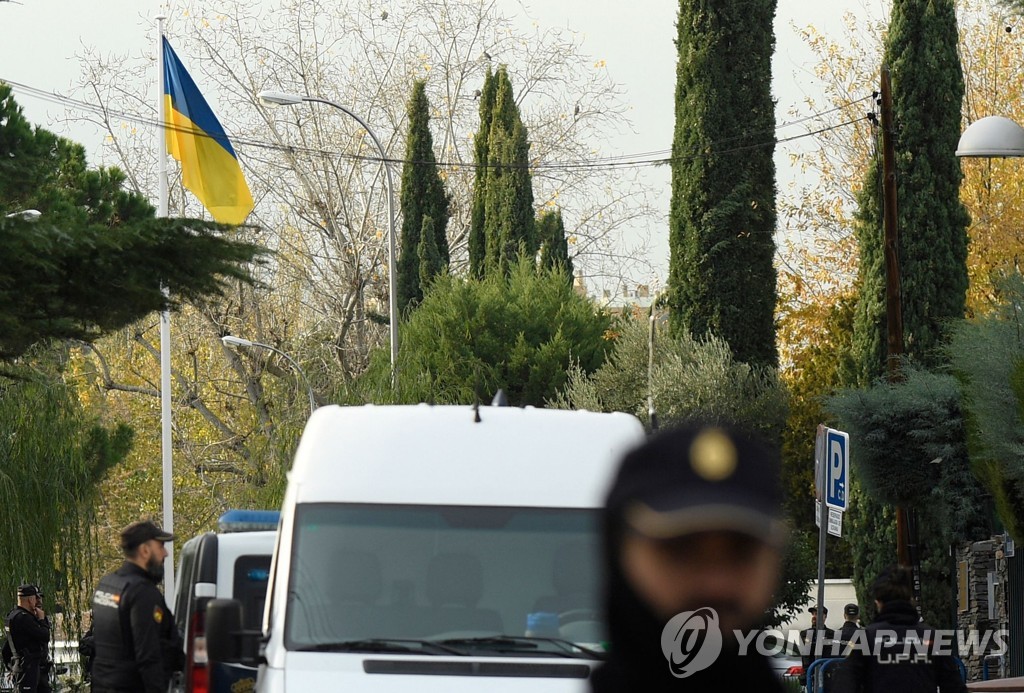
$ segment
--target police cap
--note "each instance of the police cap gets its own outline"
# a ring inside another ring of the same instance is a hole
[[[732,531],[748,535],[772,545],[782,546],[788,534],[782,516],[781,472],[779,450],[756,435],[726,424],[691,423],[656,435],[626,456],[607,500],[608,508],[620,514],[627,525],[641,534],[656,539],[669,539],[708,531]]]
[[[157,540],[163,542],[172,541],[176,538],[174,535],[161,529],[151,521],[142,521],[131,524],[122,531],[121,536],[121,547],[123,551],[131,551],[145,542],[152,540]]]

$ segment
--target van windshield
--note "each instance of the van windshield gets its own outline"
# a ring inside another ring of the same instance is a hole
[[[329,649],[332,644],[407,639],[476,643],[510,642],[492,636],[558,638],[598,650],[605,639],[603,621],[599,614],[598,513],[592,509],[330,504],[305,504],[297,507],[285,632],[288,649]],[[528,655],[538,647],[498,647],[487,655]]]

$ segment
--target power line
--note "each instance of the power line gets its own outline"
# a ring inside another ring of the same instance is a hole
[[[538,172],[577,171],[604,171],[661,166],[692,161],[713,156],[727,155],[795,141],[851,125],[867,118],[863,116],[834,125],[784,138],[771,137],[761,141],[723,149],[722,145],[750,138],[759,134],[767,134],[844,110],[860,102],[875,97],[869,95],[848,103],[778,125],[772,130],[751,131],[709,143],[699,152],[673,157],[670,149],[597,158],[588,160],[539,162],[528,164],[530,169]],[[106,120],[113,118],[148,127],[161,127],[167,130],[190,133],[197,136],[210,137],[206,133],[189,128],[161,122],[154,118],[109,109],[99,105],[0,78],[0,82],[5,82],[28,96],[63,106],[99,114]],[[228,136],[233,147],[248,147],[281,152],[311,154],[372,163],[407,164],[419,164],[428,162],[350,153],[298,145],[276,143],[246,138]],[[500,165],[469,162],[433,161],[439,168],[456,169]]]

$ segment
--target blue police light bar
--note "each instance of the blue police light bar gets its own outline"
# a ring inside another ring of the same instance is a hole
[[[249,510],[235,509],[223,513],[218,520],[218,530],[222,533],[276,530],[280,519],[280,512],[267,510]]]

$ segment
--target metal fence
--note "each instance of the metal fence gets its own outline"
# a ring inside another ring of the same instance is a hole
[[[826,658],[813,661],[807,673],[806,689],[807,693],[829,693],[833,690],[832,685],[834,680],[833,675],[837,673],[839,667],[844,660],[843,658]],[[958,657],[955,661],[959,670],[961,678],[966,682],[967,672],[963,662]]]

